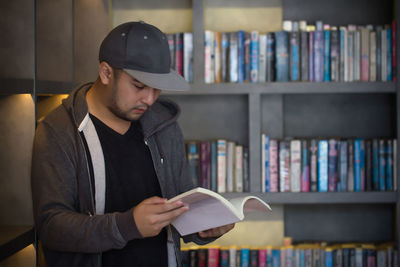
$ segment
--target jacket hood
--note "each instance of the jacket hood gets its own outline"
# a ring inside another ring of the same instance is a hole
[[[180,109],[177,104],[170,100],[162,97],[157,100],[139,119],[142,125],[143,133],[144,137],[147,138],[163,128],[177,121],[180,114]],[[87,92],[94,83],[90,82],[79,86],[73,90],[67,98],[62,101],[62,104],[71,116],[76,127],[79,128],[84,121],[86,116],[88,115],[88,108],[85,96]]]

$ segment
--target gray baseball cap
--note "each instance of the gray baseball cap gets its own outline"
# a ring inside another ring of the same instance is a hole
[[[138,22],[130,22],[122,24],[113,29],[105,38],[100,46],[99,57],[100,62],[104,61],[114,68],[122,69],[141,82],[151,87],[162,90],[185,91],[190,89],[189,83],[180,75],[177,72],[170,68],[171,64],[170,52],[167,37],[159,29],[152,25],[140,21]]]

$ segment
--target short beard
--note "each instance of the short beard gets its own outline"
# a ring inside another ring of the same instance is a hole
[[[112,97],[110,105],[108,107],[109,109],[114,115],[123,120],[131,122],[132,121],[137,119],[130,118],[128,117],[127,112],[122,111],[118,106],[117,103],[117,93],[116,80],[115,80],[113,85],[112,92]]]

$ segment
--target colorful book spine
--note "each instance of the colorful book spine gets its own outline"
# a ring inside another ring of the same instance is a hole
[[[372,140],[365,140],[364,145],[365,143],[365,191],[371,191],[373,190],[372,173],[373,166],[372,165]]]
[[[272,267],[273,261],[273,250],[272,246],[267,246],[266,251],[266,267]]]
[[[259,37],[259,56],[258,61],[259,59],[259,65],[258,82],[266,82],[266,70],[267,64],[266,66],[267,48],[267,35],[265,34],[260,34]]]
[[[200,141],[199,158],[200,156],[199,182],[200,186],[207,189],[210,189],[211,179],[211,171],[210,152],[211,150],[209,141]]]
[[[363,191],[362,184],[363,184],[364,172],[364,161],[365,163],[364,154],[364,141],[361,139],[356,139],[354,142],[354,191],[357,192]]]
[[[219,247],[210,247],[209,246],[207,255],[208,259],[206,267],[218,267],[220,266],[219,261],[219,251],[220,253]]]
[[[170,52],[171,63],[170,67],[175,70],[175,34],[167,34],[167,38]]]
[[[354,81],[354,31],[355,33],[354,25],[350,25],[348,26],[347,43],[347,58],[348,62],[347,73],[347,81],[351,82]]]
[[[241,250],[241,256],[240,267],[249,267],[250,265],[250,249],[248,248],[244,248],[244,246]]]
[[[235,152],[235,148],[236,144],[234,142],[230,141],[228,141],[227,144],[227,155],[226,162],[227,160],[226,169],[227,173],[226,178],[226,192],[233,192],[234,190],[234,179],[235,171],[234,173]]]
[[[361,81],[369,81],[370,79],[369,74],[370,56],[369,51],[370,53],[370,46],[369,48],[370,42],[369,43],[370,34],[370,30],[366,27],[361,27],[361,77]]]
[[[314,68],[314,61],[315,63],[314,56],[314,46],[315,32],[314,30],[310,30],[308,31],[309,37],[309,54],[308,52],[309,60],[309,81],[311,82],[315,81]]]
[[[351,140],[349,140],[348,143],[348,182],[347,187],[349,192],[353,192],[354,190],[354,142]]]
[[[184,44],[183,46],[184,52],[183,56],[184,60],[183,67],[184,67],[183,71],[183,75],[186,81],[191,82],[193,82],[193,34],[190,32],[186,32],[185,34],[184,32],[183,40]]]
[[[278,141],[275,139],[270,139],[270,146],[269,144],[270,153],[269,151],[270,160],[269,164],[270,168],[269,172],[270,174],[270,192],[278,192],[279,190],[279,148]]]
[[[303,140],[301,141],[302,151],[302,156],[301,154],[302,163],[301,186],[301,191],[304,192],[309,192],[310,190],[310,173],[308,145],[308,144],[307,140]]]
[[[386,32],[387,34],[387,71],[387,81],[392,81],[392,44],[392,31],[390,27],[388,27]]]
[[[377,191],[380,190],[379,175],[379,143],[377,139],[373,139],[372,142],[372,152],[373,170],[372,178],[373,182],[373,189]]]
[[[331,69],[331,73],[330,80],[336,82],[340,81],[340,39],[339,32],[336,27],[332,27],[331,30],[331,48],[330,55],[331,65],[330,63]]]
[[[347,39],[348,41],[347,34],[347,28],[343,26],[342,25],[339,29],[340,35],[340,81],[349,81],[347,80],[348,78],[347,74],[348,72],[348,58],[347,60],[348,53],[347,48],[348,50]]]
[[[355,26],[354,37],[354,62],[353,66],[354,70],[354,81],[360,81],[361,77],[361,34],[358,26]]]
[[[236,32],[232,32],[229,36],[229,46],[230,44],[229,53],[229,72],[230,82],[238,82],[238,65],[239,67],[238,60],[238,33]]]
[[[214,81],[214,77],[213,58],[212,60],[213,52],[213,45],[214,41],[213,34],[215,34],[211,31],[205,31],[205,41],[204,54],[205,52],[204,59],[205,83],[213,83]]]
[[[316,30],[314,36],[314,77],[316,82],[322,82],[324,79],[324,35],[323,26],[321,21],[317,21],[316,24]]]
[[[304,81],[308,81],[309,79],[309,33],[305,30],[304,30],[300,32],[300,40],[301,62],[301,80]]]
[[[238,248],[235,246],[230,246],[229,249],[229,266],[235,266],[240,265],[240,253],[236,252],[238,251]],[[239,259],[237,262],[237,254]]]
[[[175,40],[175,51],[176,49],[175,58],[176,56],[175,64],[176,70],[182,77],[183,75],[183,33],[176,33]]]
[[[329,82],[331,79],[331,62],[330,58],[331,46],[331,38],[330,25],[326,24],[324,26],[324,39],[323,52],[324,62],[323,66],[324,74],[324,80],[325,82]]]
[[[276,50],[276,81],[281,82],[285,82],[289,81],[289,53],[288,32],[284,31],[279,31],[281,32],[275,32]]]
[[[273,249],[272,252],[272,267],[281,267],[280,252],[280,250],[278,249]]]
[[[333,250],[330,248],[326,248],[325,251],[325,265],[323,266],[327,267],[331,267],[335,266],[333,264]]]
[[[310,191],[315,192],[319,191],[318,190],[318,144],[316,139],[312,139],[310,142]]]
[[[214,35],[214,46],[213,44],[214,50],[214,78],[216,83],[221,83],[222,79],[222,65],[221,56],[222,52],[221,39],[221,32],[215,32]]]
[[[250,250],[250,256],[249,263],[249,267],[258,267],[259,251],[258,249],[253,248],[251,249]]]
[[[369,55],[369,81],[373,82],[377,81],[377,48],[376,50],[377,45],[376,44],[377,40],[377,36],[376,31],[372,30],[371,32],[370,30],[369,42],[369,46],[370,50]]]
[[[259,249],[258,254],[258,263],[257,267],[267,267],[267,253],[266,249]]]
[[[238,71],[237,69],[238,75],[238,82],[240,83],[244,81],[245,71],[245,35],[244,31],[241,31],[241,30],[237,32],[238,48]]]
[[[229,257],[229,248],[221,247],[220,252],[220,258],[219,263],[220,261],[220,267],[228,267],[230,266]]]
[[[338,175],[338,144],[337,140],[333,139],[329,139],[328,158],[328,191],[333,192],[337,191]]]
[[[197,266],[198,262],[198,249],[194,249],[194,248],[189,250],[189,254],[190,260],[189,267],[193,266]]]
[[[276,70],[275,66],[276,62],[276,50],[275,33],[267,33],[267,45],[266,64],[266,81],[270,82],[276,80]]]
[[[247,147],[244,147],[243,150],[243,191],[246,192],[250,192],[250,186],[249,167],[249,151]]]
[[[262,192],[270,192],[270,165],[270,153],[269,155],[270,150],[269,145],[270,147],[270,139],[268,135],[264,134],[262,136],[262,176],[263,174],[262,181]]]
[[[189,141],[187,145],[187,156],[189,173],[195,187],[199,186],[199,153],[198,144],[193,141]]]
[[[210,169],[211,175],[211,184],[210,186],[212,191],[217,192],[218,190],[218,159],[217,161],[218,154],[217,141],[213,140],[212,142],[211,140],[211,156],[210,154],[211,160],[211,171]]]
[[[387,150],[386,157],[386,190],[388,191],[392,191],[393,189],[393,178],[394,180],[393,173],[393,164],[394,166],[393,157],[393,140],[389,139],[388,141],[387,139],[387,147],[386,152]]]
[[[251,58],[251,35],[249,32],[245,32],[245,41],[244,46],[245,50],[244,65],[244,80],[245,82],[249,82],[250,80],[250,76]]]
[[[320,140],[318,143],[318,191],[321,192],[327,192],[328,190],[328,141],[326,140]]]
[[[259,81],[259,35],[258,31],[252,31],[251,34],[250,56],[250,81],[254,83]]]
[[[339,150],[339,182],[338,191],[345,192],[347,191],[347,186],[348,166],[348,155],[347,142],[346,140],[342,140],[340,141]]]
[[[290,190],[290,145],[289,141],[285,140],[283,140],[279,142],[279,174],[280,172],[279,178],[280,184],[279,188],[280,192],[289,192]]]
[[[301,190],[301,141],[299,140],[291,140],[290,143],[290,191],[293,192],[300,192]]]
[[[397,57],[396,38],[396,22],[394,19],[392,22],[392,60],[392,80],[395,81],[397,80]]]
[[[226,159],[227,145],[226,140],[222,139],[218,139],[220,140],[217,140],[217,160],[218,180],[218,184],[217,182],[218,188],[218,193],[225,193],[226,191]]]
[[[296,81],[300,80],[300,34],[297,27],[293,29],[293,31],[289,33],[290,45],[289,44],[290,50],[289,56],[290,74],[290,80],[292,81]]]
[[[387,69],[388,65],[387,61],[388,57],[387,54],[388,54],[387,47],[388,49],[387,40],[387,29],[382,29],[381,32],[381,81],[387,81],[388,75]]]
[[[385,140],[381,139],[379,141],[379,190],[381,191],[385,191],[386,189],[386,156],[385,158],[386,151],[386,147]]]
[[[235,154],[235,173],[234,188],[234,192],[239,192],[239,193],[243,192],[243,147],[242,145],[238,145],[234,148],[236,149]]]
[[[222,82],[227,82],[231,81],[229,79],[229,33],[223,32],[221,38],[221,78]]]
[[[393,191],[397,191],[398,190],[398,186],[397,169],[397,139],[393,139]]]
[[[201,248],[197,250],[197,258],[198,260],[196,265],[194,266],[201,267],[206,267],[207,265],[207,253],[208,249],[204,248]]]
[[[376,70],[377,72],[376,77],[376,81],[382,81],[382,40],[381,36],[382,32],[382,28],[381,26],[377,26],[376,29]]]

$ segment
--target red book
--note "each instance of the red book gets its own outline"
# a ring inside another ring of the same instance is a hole
[[[211,177],[211,163],[210,159],[211,149],[211,145],[209,141],[200,141],[199,158],[200,156],[199,177],[199,186],[208,189],[210,189]]]
[[[266,267],[267,252],[266,249],[260,249],[258,255],[259,256],[258,263],[258,267]]]
[[[209,247],[208,250],[208,267],[219,267],[219,248],[217,247]]]
[[[183,33],[176,33],[175,38],[175,69],[182,77],[183,75]]]

